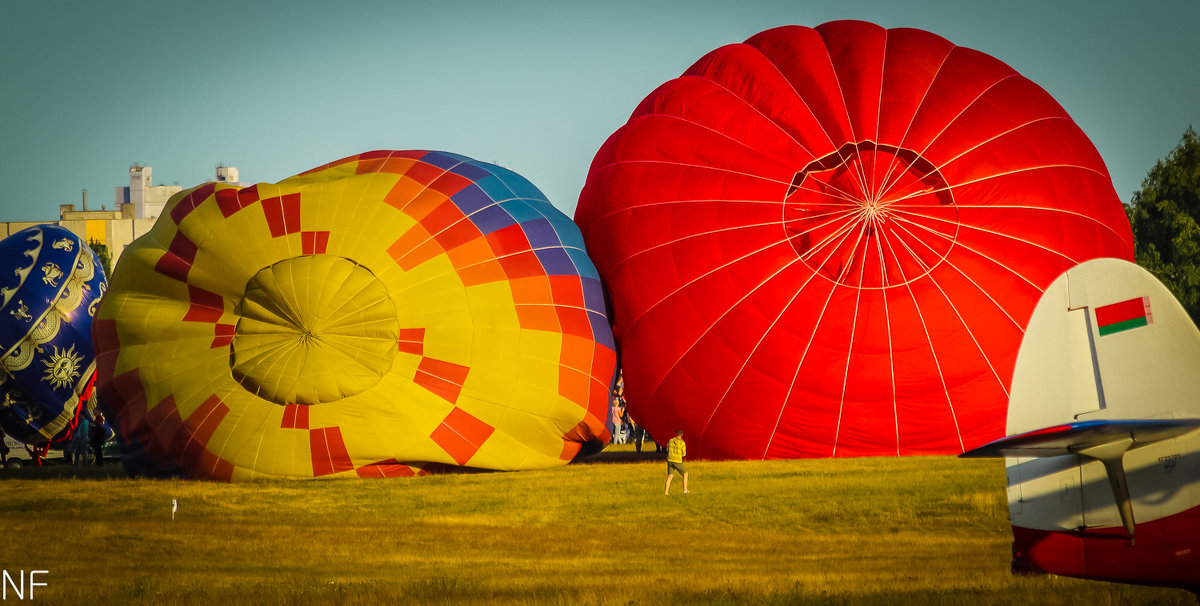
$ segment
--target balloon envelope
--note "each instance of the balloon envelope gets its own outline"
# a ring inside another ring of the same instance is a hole
[[[257,477],[404,476],[450,468],[522,469],[559,465],[606,443],[607,393],[616,360],[598,275],[585,254],[577,227],[525,179],[506,169],[443,152],[395,151],[353,156],[283,181],[244,188],[212,183],[174,195],[155,227],[123,253],[95,329],[102,403],[115,416],[129,469],[136,473],[179,473],[225,480]]]
[[[657,438],[682,428],[699,456],[749,459],[954,453],[1003,435],[1008,387],[1025,324],[1045,287],[1070,266],[1094,257],[1132,258],[1131,230],[1098,152],[1062,108],[1042,89],[994,58],[917,29],[885,29],[865,22],[839,21],[816,27],[784,26],[714,51],[649,95],[595,156],[575,216],[611,294],[630,411]]]
[[[39,225],[19,231],[0,242],[0,344],[2,348],[0,384],[5,399],[0,405],[0,424],[5,432],[28,444],[37,446],[67,440],[82,400],[87,398],[96,364],[91,338],[91,322],[107,284],[99,259],[87,244],[67,229],[56,225]]]

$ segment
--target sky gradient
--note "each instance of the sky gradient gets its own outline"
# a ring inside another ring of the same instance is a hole
[[[595,3],[327,1],[186,3],[137,1],[10,0],[0,30],[0,220],[56,220],[59,203],[78,203],[87,188],[91,210],[113,205],[113,187],[128,185],[128,167],[135,162],[153,167],[155,183],[190,187],[212,179],[216,163],[235,166],[245,182],[274,182],[339,158],[374,149],[429,149],[453,152],[514,169],[538,186],[557,207],[572,215],[593,155],[645,95],[717,46],[742,41],[762,30],[786,24],[813,26],[836,19],[862,19],[887,27],[917,27],[994,56],[1050,92],[1092,140],[1110,169],[1118,196],[1127,203],[1153,164],[1173,149],[1189,124],[1200,125],[1200,37],[1194,33],[1200,10],[1197,0],[1060,2],[1051,0],[896,2],[892,1],[690,2],[664,3],[614,1]]]

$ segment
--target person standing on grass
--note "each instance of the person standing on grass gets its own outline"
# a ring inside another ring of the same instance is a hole
[[[88,446],[90,437],[89,420],[81,412],[76,430],[69,443],[68,448],[74,460],[74,464],[79,465],[87,465]]]
[[[636,447],[636,451],[640,454],[645,435],[645,430],[642,426],[637,424],[631,419],[629,419],[632,431],[631,432],[632,439]]]
[[[624,444],[624,436],[621,419],[622,415],[622,410],[620,406],[618,397],[614,395],[612,401],[612,405],[610,413],[611,417],[611,422],[612,444]]]
[[[106,437],[106,433],[104,429],[104,419],[103,414],[97,412],[94,421],[89,429],[89,438],[91,450],[92,450],[96,466],[103,466],[102,448]]]
[[[626,443],[626,437],[624,432],[627,427],[626,403],[623,391],[623,376],[619,370],[617,382],[612,391],[612,405],[611,409],[612,419],[612,443],[617,444],[621,444]]]
[[[686,445],[683,439],[683,432],[681,428],[676,434],[668,443],[667,448],[668,452],[667,461],[667,474],[665,490],[664,494],[669,495],[669,492],[673,477],[672,470],[677,472],[683,477],[683,493],[688,495],[688,474],[684,465],[683,460],[686,455]]]

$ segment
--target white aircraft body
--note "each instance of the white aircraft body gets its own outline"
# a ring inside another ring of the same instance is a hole
[[[1015,572],[1040,572],[1113,581],[1200,589],[1200,430],[1200,354],[1200,332],[1174,297],[1158,280],[1137,265],[1117,259],[1098,259],[1079,264],[1060,276],[1044,293],[1029,322],[1015,365],[1007,418],[1008,436],[966,453],[962,457],[1006,457]]]

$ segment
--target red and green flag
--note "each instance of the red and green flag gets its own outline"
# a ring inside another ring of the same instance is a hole
[[[1140,297],[1095,308],[1099,334],[1102,336],[1149,325],[1153,320],[1148,297]]]

